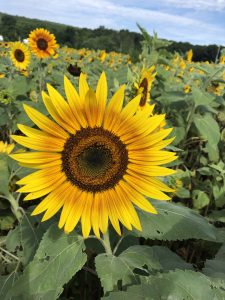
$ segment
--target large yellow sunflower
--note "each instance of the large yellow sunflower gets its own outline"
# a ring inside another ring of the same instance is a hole
[[[60,228],[64,227],[66,233],[71,232],[81,219],[83,237],[88,237],[91,227],[97,237],[106,232],[108,227],[109,219],[116,231],[121,234],[120,222],[130,230],[134,227],[141,231],[141,225],[137,214],[134,205],[148,212],[156,214],[156,210],[144,196],[160,200],[169,200],[170,198],[164,193],[173,191],[156,177],[174,174],[173,170],[160,166],[176,159],[175,153],[161,150],[171,142],[173,138],[164,140],[172,130],[159,127],[166,115],[150,116],[152,109],[138,110],[141,95],[136,96],[123,108],[124,93],[125,87],[122,85],[107,104],[107,83],[105,73],[102,73],[97,85],[96,92],[89,88],[85,75],[81,73],[79,81],[79,95],[69,80],[65,76],[65,90],[67,101],[51,86],[47,84],[48,94],[43,91],[43,100],[52,120],[31,107],[24,105],[24,109],[31,120],[37,125],[38,129],[19,124],[18,127],[25,136],[11,136],[15,141],[26,147],[37,151],[10,155],[24,166],[38,170],[22,179],[17,183],[24,186],[18,190],[22,193],[29,193],[24,200],[30,200],[45,197],[35,209],[33,215],[45,212],[42,221],[49,219],[62,208],[59,224]]]
[[[56,54],[56,49],[60,48],[56,41],[54,34],[51,34],[48,30],[41,28],[39,28],[34,30],[29,34],[28,42],[29,40],[29,45],[32,51],[37,57],[42,58],[47,58]]]
[[[12,44],[12,45],[10,53],[10,57],[15,67],[21,70],[25,70],[28,66],[30,62],[30,52],[27,46],[24,44],[20,42],[16,42]]]

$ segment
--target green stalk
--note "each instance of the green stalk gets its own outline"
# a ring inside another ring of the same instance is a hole
[[[112,250],[109,237],[109,231],[108,231],[103,235],[103,239],[104,247],[105,249],[107,254],[112,254]]]
[[[7,196],[7,198],[11,205],[11,209],[13,213],[16,217],[19,222],[20,222],[23,216],[23,215],[20,209],[18,202],[10,192]]]

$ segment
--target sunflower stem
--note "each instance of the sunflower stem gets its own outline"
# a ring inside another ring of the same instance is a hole
[[[44,69],[42,64],[42,60],[41,58],[38,66],[39,78],[39,90],[40,94],[42,93],[43,85],[43,73]]]
[[[108,231],[104,234],[103,235],[103,241],[105,249],[107,254],[112,254],[112,250],[109,237],[109,231]]]
[[[20,222],[23,216],[23,215],[20,209],[18,202],[11,193],[9,193],[6,198],[7,198],[11,205],[11,209],[13,213],[19,222]]]

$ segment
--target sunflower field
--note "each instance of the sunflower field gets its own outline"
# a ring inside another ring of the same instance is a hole
[[[169,42],[158,39],[155,33],[152,37],[141,27],[143,36],[142,51],[137,62],[132,62],[130,55],[102,50],[76,49],[60,46],[55,36],[45,29],[39,28],[31,32],[26,42],[0,42],[0,254],[0,300],[99,300],[139,300],[143,299],[200,300],[225,299],[225,88],[225,52],[220,51],[215,62],[192,62],[192,49],[183,55],[166,51]]]

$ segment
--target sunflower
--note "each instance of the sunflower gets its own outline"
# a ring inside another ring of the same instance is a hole
[[[193,50],[191,49],[187,52],[186,56],[186,60],[190,63],[192,62],[193,54]]]
[[[30,62],[30,52],[27,46],[24,44],[20,42],[16,42],[12,45],[10,53],[10,57],[15,67],[21,70],[25,70],[28,66]]]
[[[29,34],[28,42],[29,40],[29,45],[32,51],[37,57],[42,58],[47,58],[56,54],[56,49],[60,48],[56,41],[54,34],[51,34],[48,30],[41,28],[39,28],[34,30]]]
[[[144,196],[160,200],[169,200],[170,198],[164,193],[173,191],[156,177],[172,174],[176,171],[160,166],[176,159],[175,153],[161,150],[171,142],[173,138],[164,140],[173,129],[160,128],[160,124],[165,119],[165,115],[150,116],[152,109],[138,110],[141,95],[136,96],[123,108],[125,86],[121,86],[107,104],[107,79],[103,72],[97,84],[96,92],[89,88],[85,75],[81,73],[79,80],[79,94],[66,76],[64,80],[65,91],[67,102],[52,86],[47,85],[48,93],[42,93],[44,103],[52,119],[47,117],[30,106],[24,105],[24,109],[31,120],[37,125],[38,129],[19,124],[18,127],[25,136],[12,135],[13,139],[20,144],[35,151],[10,155],[24,166],[38,170],[16,182],[20,185],[24,185],[18,191],[22,193],[29,193],[23,200],[30,200],[45,197],[33,211],[33,215],[45,212],[42,221],[47,220],[61,210],[59,225],[67,233],[71,232],[81,219],[82,232],[84,237],[88,237],[92,228],[95,235],[100,238],[100,232],[106,233],[109,219],[117,233],[121,234],[120,223],[130,230],[134,227],[141,231],[141,225],[134,205],[147,212],[157,214],[156,210]]]
[[[146,105],[150,99],[150,92],[152,85],[153,82],[157,73],[153,71],[155,71],[155,66],[153,66],[148,69],[145,69],[142,71],[139,83],[135,83],[135,87],[137,90],[137,94],[141,94],[141,99],[139,105],[142,110]]]
[[[13,144],[9,144],[6,142],[0,141],[0,153],[9,154],[11,153],[15,145],[12,143]]]

